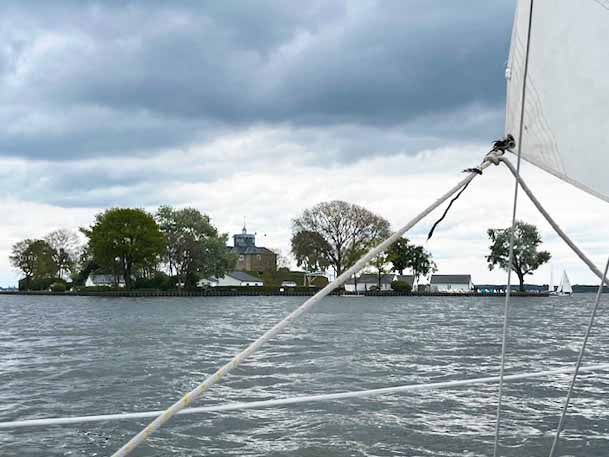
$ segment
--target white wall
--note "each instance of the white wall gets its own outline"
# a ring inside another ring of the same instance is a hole
[[[357,281],[357,291],[355,284],[345,284],[345,291],[350,292],[362,292],[369,291],[373,289],[378,289],[378,281],[372,282],[363,282]],[[391,284],[381,283],[381,291],[386,291],[391,290]]]
[[[459,283],[460,284],[450,283],[439,283],[431,285],[431,290],[434,292],[445,292],[450,293],[455,292],[453,293],[462,292],[470,292],[473,288],[471,281],[469,284],[465,284]]]

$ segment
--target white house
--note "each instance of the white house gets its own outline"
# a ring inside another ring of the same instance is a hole
[[[394,281],[400,281],[405,282],[412,287],[415,278],[411,275],[385,274],[381,275],[381,284],[379,290],[379,279],[378,274],[374,273],[368,274],[361,274],[357,279],[351,278],[345,283],[345,291],[350,292],[363,292],[371,290],[391,291],[391,283]]]
[[[457,293],[464,292],[469,292],[473,290],[473,284],[471,279],[471,275],[459,274],[461,275],[434,275],[431,276],[430,287],[431,292]]]
[[[125,281],[121,277],[118,281],[118,284],[116,284],[114,276],[110,274],[97,274],[91,273],[85,282],[85,286],[90,287],[96,287],[100,286],[109,287],[113,287],[116,285],[119,287],[125,287]]]
[[[238,287],[249,286],[263,286],[264,284],[262,280],[258,278],[241,271],[233,271],[220,278],[211,278],[199,281],[198,286],[201,287],[206,285],[211,287],[222,286],[234,286]]]

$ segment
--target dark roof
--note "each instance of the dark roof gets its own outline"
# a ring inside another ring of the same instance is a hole
[[[394,279],[405,282],[412,285],[414,281],[414,277],[411,275],[406,275],[384,274],[381,278],[381,284],[390,284]],[[368,283],[369,284],[378,284],[378,275],[375,273],[366,273],[360,275],[357,279],[358,284]],[[352,276],[345,284],[356,284]]]
[[[233,271],[229,273],[227,273],[227,276],[229,276],[240,281],[245,282],[263,282],[263,280],[259,278],[241,271]]]
[[[459,275],[432,275],[430,283],[433,284],[469,284],[471,281],[471,275],[466,275],[463,274]]]
[[[234,247],[228,246],[227,248],[232,251],[237,253],[240,255],[257,255],[255,254],[264,255],[277,255],[272,251],[264,247],[244,246],[240,246]]]

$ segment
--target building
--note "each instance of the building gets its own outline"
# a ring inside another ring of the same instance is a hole
[[[85,287],[113,287],[117,286],[121,288],[125,286],[125,282],[123,278],[120,278],[117,284],[116,279],[113,275],[109,274],[101,274],[91,273],[87,279],[85,283]]]
[[[473,286],[471,278],[471,275],[460,274],[458,275],[437,275],[433,274],[431,278],[430,285],[430,291],[433,292],[456,293],[465,292],[470,292],[473,290]]]
[[[198,285],[199,287],[208,286],[214,287],[219,286],[224,286],[243,287],[247,286],[260,287],[264,285],[263,280],[254,276],[241,271],[233,271],[220,278],[211,278],[199,281]]]
[[[357,279],[351,278],[345,283],[345,291],[350,292],[364,292],[374,290],[388,291],[392,290],[391,283],[395,281],[401,281],[407,283],[412,287],[414,282],[414,277],[411,275],[385,274],[381,275],[381,286],[379,290],[379,278],[377,273],[370,273],[368,274],[361,274]]]
[[[267,272],[273,272],[277,271],[277,255],[270,250],[264,247],[257,247],[255,244],[255,234],[248,234],[245,226],[243,226],[242,233],[233,235],[233,247],[228,248],[237,255],[237,261],[235,269],[241,271],[253,271],[261,274]]]

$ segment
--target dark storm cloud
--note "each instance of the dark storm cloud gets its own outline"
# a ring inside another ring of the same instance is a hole
[[[292,128],[319,128],[329,130],[346,126],[404,129],[441,140],[479,139],[498,134],[497,116],[504,96],[503,70],[512,18],[513,1],[411,1],[374,2],[287,2],[283,1],[195,2],[17,2],[0,6],[0,31],[6,42],[0,47],[0,123],[0,154],[49,159],[71,159],[111,154],[154,154],[157,150],[210,140],[220,132],[258,125],[280,125]],[[464,119],[462,113],[488,113]]]

